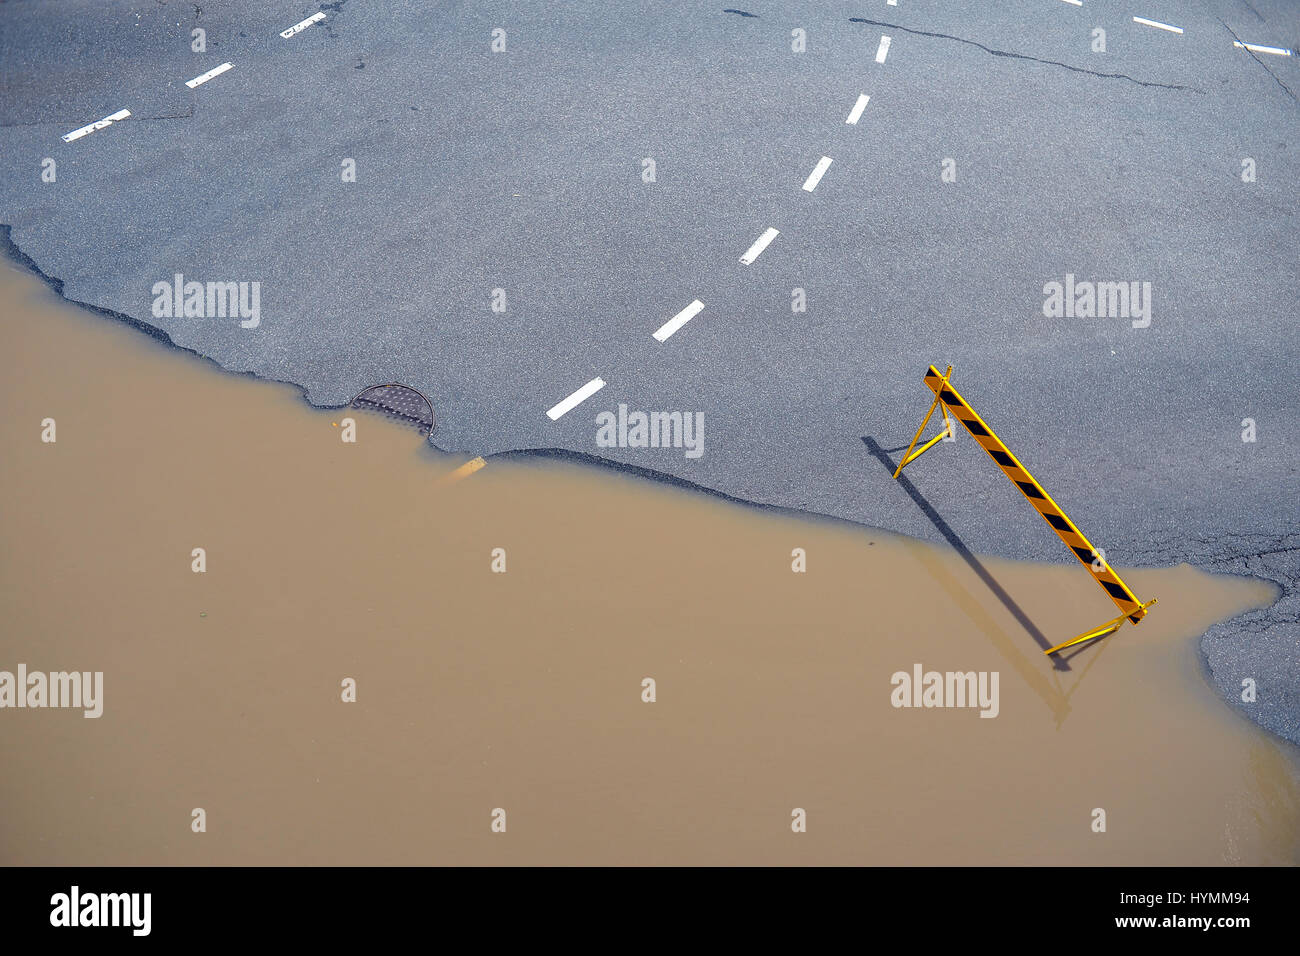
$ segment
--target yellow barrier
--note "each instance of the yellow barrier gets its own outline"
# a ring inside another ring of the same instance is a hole
[[[904,467],[951,433],[953,426],[948,414],[949,410],[1019,489],[1054,531],[1086,567],[1122,613],[1117,618],[1043,652],[1050,655],[1069,647],[1113,633],[1121,627],[1126,618],[1135,626],[1157,600],[1141,602],[1069,518],[989,427],[950,384],[951,366],[942,375],[933,364],[925,374],[924,382],[936,395],[894,475],[896,480]],[[946,428],[919,449],[913,451],[936,407],[940,408]]]

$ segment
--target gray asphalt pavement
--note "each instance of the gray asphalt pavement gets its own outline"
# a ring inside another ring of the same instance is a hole
[[[146,3],[33,0],[0,5],[0,215],[14,246],[72,300],[138,319],[229,369],[301,384],[312,403],[338,406],[376,382],[405,381],[431,396],[438,418],[434,444],[471,455],[551,448],[649,470],[752,502],[827,515],[998,555],[1059,562],[1074,560],[965,435],[907,470],[927,510],[892,479],[877,450],[905,447],[928,403],[925,367],[954,365],[954,382],[1116,567],[1191,565],[1271,579],[1283,595],[1273,607],[1215,627],[1201,640],[1213,681],[1225,698],[1275,733],[1300,743],[1300,538],[1296,525],[1300,392],[1296,377],[1300,58],[1234,47],[1234,40],[1292,50],[1300,45],[1300,6],[1287,1],[1021,0],[979,5],[920,0],[836,2],[532,2]],[[179,272],[193,280],[260,282],[260,325],[247,329],[231,318],[154,318],[152,287]],[[596,415],[618,407],[704,413],[704,452],[598,446]],[[1067,280],[1150,282],[1150,325],[1136,329],[1128,317],[1045,317],[1044,285]],[[545,412],[596,376],[606,387],[553,422]],[[697,298],[705,308],[663,343],[651,333]],[[123,108],[132,117],[67,144],[60,136]],[[780,235],[748,266],[739,257],[769,227]],[[287,40],[278,33],[320,10],[326,18]],[[192,90],[184,82],[227,61],[233,68]],[[812,192],[800,188],[823,156],[834,160]],[[1258,702],[1240,703],[1242,679],[1258,682]],[[871,98],[856,125],[845,121],[861,94]],[[1134,15],[1182,28],[1182,34],[1133,22]],[[207,52],[191,51],[193,29],[205,30]],[[42,181],[43,159],[57,162],[57,181]],[[340,176],[344,159],[355,160],[356,182]],[[1113,612],[1099,592],[1098,622]]]

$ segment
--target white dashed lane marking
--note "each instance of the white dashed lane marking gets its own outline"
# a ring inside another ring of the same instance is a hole
[[[187,87],[194,88],[231,69],[233,64],[227,62],[193,79],[185,82]]]
[[[856,125],[870,99],[869,95],[860,94],[846,121],[846,124]]]
[[[757,258],[779,233],[779,230],[769,227],[749,248],[739,261],[743,264],[752,264]]]
[[[317,12],[316,14],[298,23],[279,34],[283,39],[288,39],[306,29],[315,23],[326,18],[324,12]]]
[[[65,142],[71,142],[97,130],[104,128],[118,121],[128,118],[131,114],[129,110],[124,109],[118,111],[95,122],[66,134],[61,137]]]
[[[1234,47],[1239,48],[1244,48],[1250,51],[1277,55],[1292,56],[1292,51],[1287,48],[1281,48],[1245,43],[1234,41]]]
[[[605,387],[606,382],[597,376],[549,409],[546,414],[554,422]],[[663,343],[703,310],[704,304],[697,298],[653,333],[655,339]],[[131,116],[130,110],[124,109],[62,136],[64,142],[71,142]],[[752,264],[779,234],[779,230],[769,227],[749,248],[739,260],[744,265]],[[804,191],[813,192],[833,161],[830,157],[823,156],[803,185]],[[278,34],[288,40],[326,18],[325,12],[318,12]],[[1252,52],[1284,56],[1294,55],[1291,49],[1234,41],[1234,47],[1243,48]],[[233,63],[227,62],[186,82],[186,86],[193,89],[233,68]],[[846,120],[847,125],[857,124],[870,100],[869,94],[860,94]],[[1178,34],[1184,34],[1183,28],[1133,15],[1132,22]],[[892,40],[889,35],[881,35],[875,57],[876,64],[885,64]],[[1083,6],[1082,0],[1062,0],[1074,6]],[[897,6],[897,0],[887,0],[888,6]]]
[[[810,192],[814,190],[833,161],[830,157],[823,156],[807,179],[803,185],[803,190]]]
[[[1163,30],[1179,34],[1184,32],[1182,28],[1141,17],[1137,16],[1132,17],[1133,22]]]
[[[703,303],[697,299],[658,329],[652,336],[662,343],[698,314],[704,307]]]
[[[598,376],[571,394],[547,411],[548,417],[554,421],[558,419],[604,387],[606,382]]]

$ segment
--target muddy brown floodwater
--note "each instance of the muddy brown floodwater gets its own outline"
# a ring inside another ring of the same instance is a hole
[[[72,709],[0,709],[0,861],[11,864],[1142,864],[1297,863],[1300,804],[1296,752],[1222,703],[1203,676],[1196,639],[1210,623],[1273,600],[1270,586],[1181,567],[1123,572],[1138,594],[1160,598],[1146,621],[1074,654],[1061,671],[968,563],[951,551],[858,527],[762,511],[597,468],[553,461],[498,461],[451,485],[440,480],[473,455],[439,455],[414,431],[365,413],[309,409],[296,389],[236,375],[60,301],[36,279],[4,266],[0,280],[5,361],[0,439],[0,671],[103,671],[103,716],[93,720]],[[1114,615],[1113,606],[1077,566],[1039,566],[989,558],[979,561],[1035,627],[1056,642]],[[893,707],[892,676],[922,670],[998,673],[997,717],[969,708]],[[336,422],[354,416],[358,441],[346,445]],[[191,570],[193,548],[206,549],[206,572]],[[792,572],[793,549],[805,549],[807,572]],[[43,419],[55,419],[55,442],[41,441]],[[203,808],[206,831],[192,831],[194,809]],[[492,570],[496,548],[505,550],[505,573]]]

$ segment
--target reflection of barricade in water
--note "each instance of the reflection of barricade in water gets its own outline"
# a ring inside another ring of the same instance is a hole
[[[350,408],[379,412],[393,419],[416,428],[426,435],[431,433],[436,423],[432,403],[423,393],[412,387],[397,383],[389,383],[368,387],[349,403]]]

